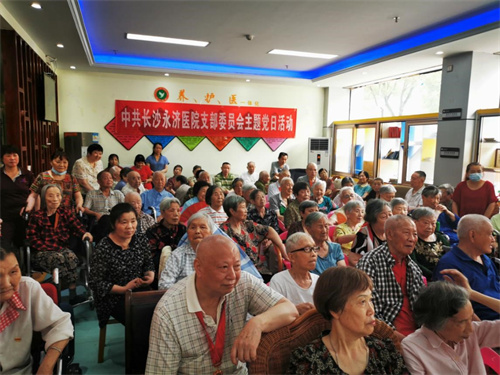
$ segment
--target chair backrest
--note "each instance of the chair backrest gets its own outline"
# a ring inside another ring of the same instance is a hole
[[[300,316],[297,320],[289,325],[269,333],[264,334],[261,339],[257,352],[257,360],[250,363],[249,368],[250,374],[282,374],[286,373],[289,366],[289,359],[292,352],[296,349],[306,345],[319,337],[322,331],[331,329],[331,322],[327,320],[314,309]],[[400,350],[400,343],[390,327],[381,321],[378,321],[372,336],[379,339],[390,338],[392,339],[397,349]]]
[[[500,355],[492,349],[487,347],[483,347],[482,349],[481,347],[481,353],[483,360],[484,364],[492,370],[497,374],[500,374]],[[487,372],[490,373],[492,372]]]
[[[138,292],[134,293],[130,290],[125,293],[125,314],[126,318],[125,331],[126,374],[144,374],[145,370],[149,346],[149,335],[152,318],[156,305],[166,291],[166,290]]]

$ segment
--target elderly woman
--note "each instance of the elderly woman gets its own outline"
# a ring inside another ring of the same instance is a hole
[[[338,197],[340,197],[340,208],[334,211],[329,215],[331,224],[336,225],[341,224],[346,222],[347,218],[345,214],[344,207],[348,202],[355,200],[356,195],[352,187],[342,187],[339,192]]]
[[[368,182],[369,176],[368,172],[364,171],[360,171],[358,175],[358,182],[355,186],[354,184],[354,189],[355,193],[362,197],[364,201],[365,200],[369,194],[372,189],[372,188]]]
[[[338,195],[334,198],[333,203],[335,205],[338,207],[342,207],[343,205],[341,201],[341,198],[340,191],[343,187],[349,187],[353,189],[353,199],[362,202],[363,198],[356,193],[354,191],[354,180],[350,177],[347,176],[341,179],[341,188]]]
[[[141,178],[144,188],[148,190],[152,189],[152,180],[153,172],[149,166],[147,165],[144,156],[141,154],[137,154],[134,160],[134,166],[131,167],[131,169],[139,174]]]
[[[208,206],[201,209],[197,212],[205,213],[208,214],[216,225],[218,226],[225,222],[228,217],[223,207],[224,198],[224,194],[222,188],[218,186],[213,185],[208,188],[206,193],[205,200]]]
[[[313,184],[312,191],[313,196],[312,198],[318,205],[320,211],[326,214],[330,212],[335,208],[331,200],[328,196],[325,196],[325,189],[326,183],[323,181],[318,181]]]
[[[320,168],[322,169],[319,169],[318,173],[320,180],[324,181],[326,185],[325,188],[326,189],[325,194],[326,195],[330,197],[334,191],[335,189],[336,191],[335,186],[333,181],[328,175],[328,171],[324,168]]]
[[[454,280],[463,280],[459,284],[466,288],[442,281],[432,283],[420,293],[413,307],[415,318],[422,327],[402,340],[403,356],[411,374],[486,374],[480,348],[485,347],[498,347],[498,342],[500,327],[500,320],[490,321],[473,321],[474,312],[469,299],[482,303],[500,312],[499,301],[471,290],[466,278],[455,270],[443,270],[443,272],[452,275]]]
[[[169,161],[162,153],[163,149],[163,145],[157,142],[153,144],[153,150],[152,154],[148,156],[148,157],[145,161],[146,165],[154,172],[159,171],[165,174],[168,170]]]
[[[266,208],[266,197],[264,192],[255,188],[250,195],[250,200],[252,204],[252,208],[247,211],[248,219],[256,223],[269,226],[273,228],[277,233],[281,233],[282,231],[279,226],[278,217],[275,211]]]
[[[194,273],[194,267],[193,263],[196,256],[196,248],[202,239],[212,234],[216,231],[217,227],[208,215],[199,212],[192,215],[189,219],[187,225],[187,241],[183,242],[170,256],[167,261],[164,269],[159,279],[159,289],[168,289],[173,285],[182,279]]]
[[[371,280],[363,271],[350,267],[341,267],[327,270],[319,277],[314,293],[314,304],[319,313],[326,319],[331,321],[331,330],[322,332],[321,336],[306,346],[296,349],[291,355],[288,373],[293,374],[403,374],[408,373],[401,355],[390,338],[382,340],[370,336],[378,323],[374,316],[374,308],[371,301],[373,286]]]
[[[456,215],[444,205],[440,203],[441,195],[441,190],[437,187],[433,185],[429,185],[424,188],[421,193],[422,199],[422,207],[428,207],[433,210],[437,218],[437,226],[439,231],[446,235],[449,239],[450,244],[454,244],[458,243],[457,229],[460,218]]]
[[[228,196],[234,195],[243,196],[243,188],[244,182],[242,178],[237,177],[232,181],[231,186],[232,190],[228,192]]]
[[[3,167],[0,170],[0,216],[3,220],[2,241],[5,245],[13,242],[16,247],[22,246],[26,235],[26,224],[21,215],[23,214],[27,199],[30,194],[30,187],[33,183],[34,177],[31,172],[23,168],[19,167],[19,151],[17,147],[10,145],[3,145],[1,151]]]
[[[302,202],[299,206],[299,210],[302,220],[292,223],[288,230],[288,238],[295,233],[300,232],[305,232],[305,220],[310,213],[319,211],[318,205],[315,201],[307,200]]]
[[[434,211],[427,207],[421,207],[414,209],[411,215],[415,223],[417,231],[418,239],[414,250],[410,256],[418,265],[422,271],[423,275],[430,281],[432,279],[433,271],[439,260],[445,252],[445,247],[449,246],[449,243],[445,236],[438,232],[436,232],[436,217]]]
[[[316,267],[312,272],[320,276],[327,268],[338,266],[346,266],[344,255],[339,244],[335,243],[329,241],[328,232],[329,234],[329,223],[326,215],[320,212],[313,212],[307,216],[305,223],[306,231],[310,234],[314,241],[315,245],[319,247],[318,256]]]
[[[399,214],[403,215],[407,215],[409,206],[407,202],[402,198],[394,198],[390,201],[390,205],[392,212],[393,215],[397,215]]]
[[[309,234],[299,232],[294,234],[287,239],[286,250],[293,268],[278,273],[273,276],[270,282],[270,287],[278,292],[295,304],[300,315],[313,308],[313,293],[319,276],[310,272],[315,269],[316,264],[318,247],[315,245],[314,241]]]
[[[396,188],[392,185],[388,184],[382,186],[379,191],[380,199],[382,199],[388,202],[391,202],[392,199],[394,199],[396,192]]]
[[[83,198],[81,192],[80,186],[75,177],[73,177],[67,172],[69,163],[69,159],[66,153],[61,148],[52,154],[51,159],[51,170],[40,173],[36,178],[30,188],[31,192],[27,200],[26,212],[32,211],[35,207],[36,202],[41,192],[42,188],[48,184],[55,184],[59,185],[63,194],[61,205],[71,209],[76,207],[76,210],[83,212]]]
[[[293,192],[295,199],[290,203],[285,211],[284,218],[284,223],[286,228],[289,228],[292,223],[300,220],[301,219],[299,211],[299,207],[300,203],[306,200],[310,200],[310,191],[308,183],[304,182],[297,182],[293,187]]]
[[[465,180],[461,182],[457,185],[453,194],[453,198],[452,209],[453,213],[461,217],[467,214],[480,214],[490,218],[495,212],[497,201],[494,186],[490,181],[484,179],[484,173],[482,165],[476,161],[467,165],[466,170]]]
[[[165,190],[166,190],[172,194],[175,195],[176,192],[174,186],[174,182],[176,179],[176,177],[182,175],[183,169],[184,168],[180,165],[175,165],[174,168],[173,172],[173,176],[169,178],[168,179],[166,183]]]
[[[172,250],[175,250],[182,237],[186,232],[186,226],[180,223],[180,203],[178,199],[174,198],[164,198],[160,204],[160,210],[162,217],[161,221],[155,224],[146,231],[146,237],[148,238],[151,249],[152,256],[155,267],[155,274],[158,275],[158,270],[162,249],[166,246],[170,246]]]
[[[351,201],[346,204],[343,208],[347,219],[345,223],[338,225],[335,230],[335,242],[341,244],[342,250],[345,255],[349,255],[352,245],[357,233],[363,224],[365,211],[364,203],[357,201]]]
[[[271,274],[269,268],[259,250],[261,244],[265,239],[269,239],[277,250],[281,252],[283,258],[288,259],[284,246],[277,232],[271,227],[255,223],[251,220],[247,220],[247,214],[246,203],[243,197],[236,196],[231,196],[224,199],[224,210],[228,216],[228,220],[220,225],[220,229],[226,233],[231,238],[241,247],[252,261],[266,282],[269,281]]]
[[[131,205],[134,209],[136,213],[137,217],[137,233],[143,234],[151,227],[156,223],[153,217],[145,213],[141,210],[142,206],[142,201],[139,193],[131,192],[125,195],[125,202]]]
[[[77,271],[78,260],[77,256],[68,247],[71,234],[84,240],[86,237],[91,241],[93,240],[92,235],[85,231],[84,227],[72,211],[65,207],[61,206],[62,196],[62,192],[59,185],[49,184],[43,187],[41,191],[41,197],[42,209],[33,213],[30,217],[28,224],[27,237],[30,245],[35,251],[32,258],[32,262],[34,267],[49,273],[55,268],[59,268],[59,274],[63,283],[69,285],[70,301],[71,305],[81,302],[82,298],[77,297],[76,292],[76,282],[78,279],[78,269]]]
[[[366,207],[364,219],[365,223],[357,233],[348,256],[349,265],[355,266],[359,260],[363,255],[386,242],[385,227],[385,223],[392,213],[389,203],[380,199],[373,199],[368,202]]]
[[[0,248],[0,341],[2,345],[0,352],[1,371],[5,374],[32,374],[31,348],[33,331],[42,332],[42,338],[45,342],[45,349],[46,353],[38,369],[38,374],[52,374],[56,363],[66,345],[73,336],[73,327],[69,313],[64,313],[43,290],[38,282],[29,277],[22,277],[20,267],[15,254],[11,251]]]
[[[123,324],[125,323],[124,296],[127,290],[145,290],[150,289],[150,285],[154,280],[154,267],[151,257],[150,247],[147,239],[144,235],[136,233],[138,221],[136,211],[129,203],[120,203],[112,208],[110,215],[111,231],[107,237],[103,238],[94,251],[91,261],[89,284],[94,293],[95,303],[100,327],[104,327],[111,316]]]
[[[283,177],[280,182],[280,192],[274,195],[269,195],[269,199],[270,209],[276,212],[280,221],[284,222],[284,214],[289,204],[292,202],[294,181],[289,177]]]

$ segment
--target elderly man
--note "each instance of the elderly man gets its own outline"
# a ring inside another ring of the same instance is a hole
[[[170,246],[172,250],[176,249],[178,244],[182,237],[186,232],[186,226],[180,223],[180,217],[181,205],[179,200],[175,198],[166,198],[161,201],[159,208],[162,219],[151,227],[147,229],[146,234],[150,243],[153,261],[155,269],[156,280],[160,277],[158,270],[161,253],[165,246]]]
[[[439,230],[448,236],[450,244],[458,243],[458,237],[456,231],[460,218],[450,210],[448,210],[444,204],[440,204],[441,193],[440,189],[433,185],[429,185],[422,190],[422,199],[423,207],[427,207],[434,210],[439,226]]]
[[[87,149],[87,155],[75,161],[71,174],[76,178],[82,189],[82,193],[85,194],[94,189],[99,189],[99,185],[97,181],[97,174],[104,169],[103,164],[101,160],[103,152],[102,146],[98,144],[90,144]]]
[[[440,203],[446,207],[449,211],[452,211],[452,207],[453,203],[452,197],[454,192],[454,188],[452,185],[445,183],[447,184],[443,184],[438,187],[440,189],[441,193]]]
[[[231,164],[228,162],[224,162],[221,167],[221,172],[215,175],[214,180],[214,185],[221,187],[222,190],[225,196],[232,188],[232,183],[236,176],[230,173],[231,168]]]
[[[180,202],[184,202],[184,198],[190,187],[188,181],[186,177],[182,175],[178,175],[180,176],[176,176],[173,182],[173,186],[175,193],[174,195]]]
[[[269,173],[266,171],[262,171],[259,173],[259,177],[258,179],[255,183],[256,188],[262,191],[266,194],[268,193],[268,189],[270,180],[271,179]]]
[[[125,195],[125,203],[129,203],[133,207],[137,214],[137,226],[136,233],[142,234],[146,232],[146,230],[155,224],[155,221],[152,216],[146,214],[141,210],[142,206],[142,202],[141,198],[139,194],[135,192],[132,192]]]
[[[158,171],[154,172],[152,180],[153,185],[153,189],[145,191],[141,194],[142,206],[142,211],[148,214],[152,214],[154,209],[156,213],[160,213],[160,203],[166,198],[173,198],[174,196],[170,193],[165,190],[165,186],[166,182],[165,176],[162,172]]]
[[[256,168],[255,162],[251,161],[247,163],[247,172],[245,172],[239,177],[243,179],[244,184],[255,184],[258,179],[258,177],[256,173],[255,172],[255,166]]]
[[[103,170],[97,176],[97,180],[100,187],[99,189],[90,191],[86,196],[84,206],[84,211],[87,215],[94,216],[98,221],[102,215],[107,215],[116,204],[124,202],[124,195],[119,190],[112,190],[113,180],[111,173]]]
[[[213,374],[246,374],[247,370],[244,363],[256,360],[256,352],[262,333],[271,331],[291,323],[299,314],[292,303],[251,275],[241,271],[241,266],[239,250],[234,242],[225,236],[213,235],[203,239],[198,246],[194,263],[195,273],[177,283],[165,293],[155,309],[151,326],[149,351],[146,369],[146,374]],[[254,316],[247,323],[247,313]]]
[[[138,172],[131,170],[127,175],[126,177],[127,183],[122,189],[122,193],[126,196],[127,194],[131,192],[135,192],[139,194],[143,193],[146,190],[143,185],[142,182],[140,174]]]
[[[281,182],[284,178],[288,177],[289,179],[291,176],[290,171],[287,169],[283,169],[278,175],[278,180],[268,185],[268,197],[270,197],[279,193],[281,189]]]
[[[197,182],[203,181],[209,184],[209,186],[212,185],[212,182],[210,174],[206,171],[200,169],[197,173]],[[194,190],[193,192],[194,186],[188,190],[184,197],[184,202],[186,202],[194,197],[195,197]]]
[[[411,176],[410,181],[411,189],[405,194],[405,199],[408,203],[410,213],[414,209],[418,207],[422,206],[422,198],[421,194],[424,188],[424,184],[426,177],[426,173],[422,171],[415,171]]]
[[[121,180],[120,174],[121,170],[118,166],[114,166],[108,169],[110,170],[107,170],[111,173],[113,180],[113,190],[115,187]]]
[[[123,187],[127,184],[127,175],[133,170],[130,168],[126,167],[120,170],[120,181],[114,186],[114,190],[117,190],[122,191]]]
[[[286,244],[286,250],[293,268],[278,273],[273,276],[270,282],[270,287],[275,290],[295,304],[300,315],[314,308],[313,295],[314,289],[319,276],[310,272],[316,268],[317,254],[319,249],[310,235],[299,231],[288,238]]]
[[[311,162],[307,164],[306,171],[306,175],[304,176],[299,177],[296,182],[305,182],[308,184],[311,191],[313,186],[316,182],[320,181],[317,175],[317,166],[316,164]]]
[[[389,184],[381,186],[379,191],[380,199],[382,199],[390,203],[394,198],[396,193],[396,188],[392,185]]]
[[[469,281],[471,288],[476,291],[481,293],[498,299],[500,295],[500,277],[494,264],[487,255],[491,254],[495,239],[493,235],[493,228],[490,222],[485,216],[476,214],[470,214],[462,217],[458,225],[457,231],[459,243],[453,246],[451,251],[445,254],[440,260],[434,270],[433,281],[444,278],[439,272],[444,269],[456,269],[463,273]],[[476,302],[472,302],[475,314],[482,320],[495,320],[500,318],[498,313],[483,305]]]
[[[412,309],[420,290],[424,286],[422,273],[419,267],[410,257],[418,238],[415,224],[410,217],[402,215],[394,215],[387,219],[385,226],[387,243],[380,246],[365,254],[359,261],[356,267],[366,272],[373,281],[373,289],[372,294],[375,311],[375,317],[385,322],[397,330],[397,332],[405,336],[414,332],[416,327]]]

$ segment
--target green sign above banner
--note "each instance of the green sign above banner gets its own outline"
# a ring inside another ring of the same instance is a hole
[[[261,138],[244,138],[238,137],[234,139],[236,139],[246,151],[250,151],[260,139]]]
[[[205,137],[176,137],[191,151],[192,151],[202,142]]]

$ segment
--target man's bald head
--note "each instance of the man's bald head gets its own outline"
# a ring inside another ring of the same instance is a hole
[[[141,177],[139,173],[135,171],[132,171],[127,174],[127,181],[131,187],[138,189],[139,187],[141,183]]]
[[[393,215],[386,220],[385,225],[385,232],[392,231],[396,230],[397,228],[402,226],[405,223],[409,223],[414,225],[414,221],[409,217],[406,215]]]
[[[200,242],[196,251],[196,259],[198,259],[202,262],[207,261],[211,261],[220,254],[226,252],[231,251],[239,253],[235,242],[229,238],[223,235],[212,235],[206,237]]]

